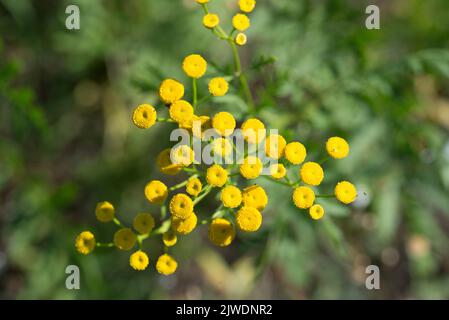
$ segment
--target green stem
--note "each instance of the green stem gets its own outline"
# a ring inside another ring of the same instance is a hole
[[[212,189],[213,188],[209,185],[208,185],[203,189],[203,193],[196,198],[193,202],[194,206],[195,205],[198,203],[205,197],[209,194]]]
[[[279,180],[277,180],[269,176],[262,175],[261,177],[262,177],[273,182],[284,185],[290,187],[292,187],[292,184]]]
[[[119,218],[114,218],[113,221],[115,224],[121,228],[125,228],[125,226],[117,219]]]
[[[246,77],[242,71],[241,63],[240,58],[237,47],[235,43],[232,39],[229,39],[228,41],[232,49],[233,53],[235,68],[235,72],[237,77],[239,78],[246,100],[251,112],[254,113],[255,111],[254,105],[254,101],[247,81]]]
[[[329,194],[325,195],[315,195],[316,198],[333,198],[336,196],[333,194]]]
[[[197,104],[197,83],[196,78],[192,78],[193,97],[193,107],[195,108]]]
[[[328,159],[329,161],[329,156],[327,156],[325,157],[318,162],[320,165],[324,164]]]
[[[174,123],[175,121],[170,118],[157,118],[157,122],[167,122]]]
[[[96,246],[99,247],[113,247],[114,245],[114,243],[110,242],[112,243],[98,243],[97,241]]]

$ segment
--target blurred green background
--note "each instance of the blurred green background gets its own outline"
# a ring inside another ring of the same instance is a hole
[[[28,1],[0,0],[0,298],[77,299],[101,298],[110,299],[228,299],[232,298],[301,299],[449,298],[449,13],[447,0],[368,0],[260,0],[253,15],[248,45],[240,50],[261,117],[270,127],[277,128],[290,140],[299,139],[318,157],[328,136],[340,135],[348,139],[352,147],[349,159],[326,162],[329,181],[350,180],[357,184],[361,196],[351,208],[328,202],[326,219],[315,224],[290,203],[290,189],[263,183],[269,190],[270,203],[264,214],[264,229],[252,236],[240,236],[228,249],[215,248],[209,243],[204,226],[173,249],[180,266],[175,276],[163,277],[154,272],[154,263],[161,246],[156,242],[148,248],[151,267],[142,273],[132,271],[128,264],[129,253],[104,249],[86,257],[76,253],[73,244],[76,233],[90,228],[100,239],[110,239],[113,227],[95,222],[94,209],[97,202],[106,199],[115,204],[120,216],[129,223],[136,212],[149,209],[142,191],[148,179],[161,177],[153,165],[156,154],[169,145],[170,124],[161,124],[145,132],[133,127],[129,117],[134,106],[142,102],[157,103],[156,89],[164,76],[187,80],[179,67],[184,56],[199,52],[222,73],[230,74],[232,59],[230,49],[201,26],[202,10],[191,0],[76,0],[72,1],[40,0]],[[237,9],[235,0],[212,0],[211,8],[228,24]],[[209,111],[233,110],[237,115],[244,104],[236,94],[207,105]],[[381,269],[381,291],[365,289],[365,266],[376,263]],[[71,263],[81,267],[81,291],[65,289],[65,267]],[[81,11],[81,30],[71,32],[65,28],[66,5],[78,4]],[[381,9],[381,30],[365,29],[365,7],[376,3]],[[214,208],[214,198],[201,208],[206,212]],[[173,185],[179,177],[164,180]]]

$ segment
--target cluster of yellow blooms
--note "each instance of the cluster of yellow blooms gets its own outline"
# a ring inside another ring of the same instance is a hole
[[[317,220],[323,218],[325,210],[316,200],[321,197],[335,197],[344,204],[352,203],[357,195],[355,186],[346,180],[336,184],[333,195],[316,195],[314,189],[321,184],[324,178],[323,161],[319,163],[310,161],[306,162],[307,150],[301,142],[295,141],[288,143],[281,134],[267,134],[265,124],[259,119],[251,117],[243,121],[240,127],[243,137],[248,144],[261,145],[266,156],[277,161],[266,168],[259,156],[245,155],[242,162],[222,166],[217,163],[207,167],[199,166],[195,159],[195,153],[189,145],[181,145],[161,151],[155,160],[160,173],[172,176],[183,173],[188,177],[179,184],[169,187],[162,181],[154,180],[147,183],[144,189],[144,194],[149,203],[161,207],[160,222],[156,228],[155,218],[149,213],[140,213],[135,216],[131,228],[123,225],[116,216],[114,206],[108,202],[102,202],[98,204],[95,211],[97,219],[101,222],[114,222],[118,227],[111,243],[97,243],[93,234],[86,230],[76,237],[75,247],[80,253],[87,254],[93,251],[95,247],[114,246],[121,250],[132,250],[137,244],[139,249],[130,255],[129,262],[131,267],[136,270],[144,270],[148,267],[150,259],[141,246],[143,241],[153,236],[160,236],[165,248],[165,252],[156,259],[156,269],[160,274],[169,275],[177,270],[177,262],[167,251],[178,242],[178,236],[188,235],[200,224],[208,224],[208,237],[213,244],[224,247],[230,245],[236,236],[236,231],[245,232],[255,232],[261,227],[263,218],[262,213],[268,203],[268,197],[264,188],[250,180],[262,177],[292,188],[292,199],[295,206],[301,209],[307,209],[311,218]],[[185,88],[182,83],[174,79],[166,79],[160,84],[159,95],[161,102],[168,107],[168,117],[158,117],[164,112],[165,107],[157,109],[149,104],[139,105],[133,112],[132,121],[138,128],[147,129],[159,122],[169,122],[187,130],[192,137],[202,138],[205,130],[214,130],[220,138],[205,141],[210,144],[214,153],[223,156],[229,155],[236,146],[228,138],[237,127],[237,121],[231,113],[225,111],[219,112],[212,116],[195,114],[198,105],[196,81],[205,75],[207,70],[207,62],[201,55],[193,54],[186,57],[182,64],[183,71],[192,80],[193,96],[191,102],[184,100]],[[341,137],[330,137],[326,144],[327,158],[342,159],[349,155],[349,144]],[[249,18],[244,14],[252,11],[257,3],[253,0],[239,0],[239,7],[242,12],[233,17],[233,30],[243,31],[250,26]],[[200,219],[195,210],[196,205],[214,190],[220,195],[220,204],[216,210]],[[209,12],[207,5],[208,0],[194,0],[203,6],[205,13],[203,22],[206,27],[214,30],[220,38],[230,39],[219,27],[219,17]],[[208,82],[209,97],[220,97],[226,95],[229,89],[229,83],[222,77],[215,77]],[[294,166],[300,166],[296,171],[298,176],[297,181],[292,181],[288,175],[288,169]],[[240,33],[231,39],[238,44],[243,44],[246,40],[246,35]],[[251,181],[244,189],[237,186],[240,181]],[[194,122],[200,122],[200,128],[195,131]],[[261,175],[264,169],[268,169],[269,175]],[[178,192],[183,187],[186,192]],[[170,214],[167,218],[167,209]]]

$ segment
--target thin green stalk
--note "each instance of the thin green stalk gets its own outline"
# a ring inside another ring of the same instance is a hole
[[[246,100],[251,112],[254,112],[254,102],[246,77],[242,71],[241,63],[240,58],[237,47],[233,40],[229,39],[228,41],[232,49],[233,53],[235,68],[235,72],[237,77],[238,77],[244,93]]]
[[[175,121],[169,118],[157,118],[157,122],[168,122],[172,123],[175,122]]]
[[[192,78],[193,97],[193,107],[195,108],[197,104],[197,83],[196,78]]]
[[[125,228],[125,226],[117,219],[119,218],[114,218],[113,221],[115,224],[121,228]]]
[[[325,195],[315,195],[316,198],[333,198],[336,196],[333,194],[329,194]]]
[[[112,243],[101,243],[97,242],[96,245],[98,247],[113,247],[114,245],[114,243],[110,242]]]
[[[262,177],[273,182],[284,185],[290,187],[292,187],[292,184],[279,180],[277,180],[269,176],[262,175],[261,177]]]
[[[209,194],[212,189],[213,188],[209,185],[207,185],[204,189],[202,194],[197,197],[193,202],[194,206],[195,205],[201,201],[202,201],[204,197],[205,197]]]

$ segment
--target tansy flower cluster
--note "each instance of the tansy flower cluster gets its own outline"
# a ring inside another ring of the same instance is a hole
[[[201,155],[195,154],[192,144],[179,144],[160,151],[154,160],[160,173],[169,176],[180,176],[179,183],[171,185],[156,179],[147,182],[142,188],[142,194],[150,204],[159,208],[157,216],[154,210],[145,210],[135,215],[131,225],[127,226],[117,215],[114,205],[107,201],[98,203],[95,209],[96,219],[102,223],[112,223],[117,227],[110,242],[98,242],[91,231],[83,231],[76,237],[75,246],[79,253],[88,254],[98,247],[115,247],[120,250],[130,251],[129,266],[138,271],[146,270],[152,264],[161,275],[171,275],[177,270],[178,264],[170,249],[202,226],[206,227],[209,241],[220,248],[231,245],[237,235],[256,232],[262,227],[266,208],[269,202],[268,192],[257,182],[261,177],[292,189],[292,203],[298,208],[306,210],[312,219],[317,220],[324,218],[325,210],[318,199],[333,197],[346,205],[356,200],[357,192],[353,184],[347,181],[341,181],[335,184],[333,194],[319,194],[317,189],[325,179],[323,166],[329,158],[344,159],[349,153],[349,145],[342,137],[329,137],[325,147],[327,156],[320,162],[307,161],[307,148],[299,141],[287,142],[282,135],[269,132],[264,122],[253,115],[238,120],[227,110],[218,111],[211,114],[201,114],[201,103],[225,96],[231,88],[225,76],[208,76],[208,62],[200,54],[190,54],[182,61],[182,70],[191,82],[191,97],[186,97],[186,87],[180,80],[169,78],[161,81],[158,92],[161,106],[156,107],[147,103],[136,106],[132,114],[132,121],[137,128],[147,129],[159,122],[165,122],[186,132],[190,141],[201,140],[202,150],[209,148],[214,159],[211,164],[201,163]],[[256,0],[239,0],[240,12],[232,18],[233,30],[227,35],[220,26],[220,17],[208,11],[209,0],[194,0],[204,8],[203,24],[210,29],[221,39],[226,39],[234,50],[236,45],[247,41],[243,32],[251,25],[247,14],[255,10]],[[245,143],[257,149],[262,149],[264,158],[247,150],[233,161],[224,163],[218,160],[232,156],[237,148],[231,138],[238,128]],[[251,94],[241,69],[238,55],[234,55],[235,61],[235,77],[243,95]],[[199,207],[200,202],[214,193],[218,202],[215,210],[207,211]],[[158,239],[161,243],[161,251],[153,254],[145,251],[144,242],[150,239]],[[208,96],[199,97],[198,85],[207,88]],[[253,103],[251,97],[246,96],[249,109]],[[216,137],[210,138],[207,131],[212,131]],[[295,177],[289,176],[294,171]]]

